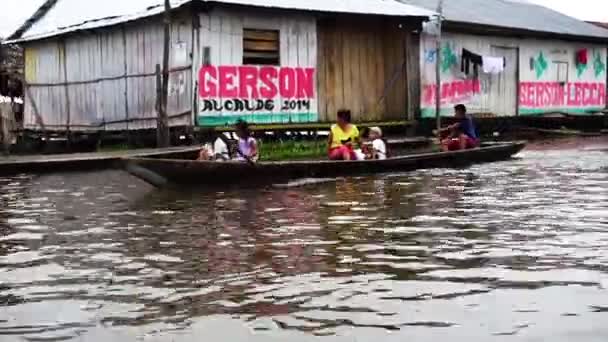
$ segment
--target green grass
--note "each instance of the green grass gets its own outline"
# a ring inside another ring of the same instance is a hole
[[[99,146],[99,147],[96,152],[116,152],[125,151],[129,150],[134,148],[133,147],[129,147],[129,145],[125,143],[118,143],[120,144],[115,144],[103,145]]]
[[[321,159],[326,158],[327,152],[327,143],[325,140],[309,141],[291,141],[273,141],[259,142],[259,150],[261,160],[266,161],[302,160],[309,159]]]

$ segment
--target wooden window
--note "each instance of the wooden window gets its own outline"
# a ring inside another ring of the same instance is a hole
[[[244,29],[243,34],[243,64],[264,65],[280,65],[280,49],[279,30]]]

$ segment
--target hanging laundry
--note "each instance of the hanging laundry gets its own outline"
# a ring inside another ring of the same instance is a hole
[[[482,56],[482,60],[483,72],[489,74],[498,74],[503,73],[506,65],[505,58],[503,57],[498,57]]]
[[[479,66],[483,64],[482,56],[474,53],[466,49],[462,49],[461,66],[461,71],[467,75],[471,75],[471,63],[473,66],[473,75],[476,76],[478,75],[478,70]]]
[[[588,63],[588,50],[586,49],[582,49],[577,51],[576,58],[577,64],[582,65],[587,65]]]

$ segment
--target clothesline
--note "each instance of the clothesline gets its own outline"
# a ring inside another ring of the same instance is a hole
[[[473,73],[476,77],[479,73],[479,67],[481,67],[484,73],[494,74],[498,74],[504,71],[506,67],[506,58],[502,57],[487,56],[483,56],[475,53],[463,48],[461,58],[461,72],[469,75],[471,71],[471,64],[473,67]]]

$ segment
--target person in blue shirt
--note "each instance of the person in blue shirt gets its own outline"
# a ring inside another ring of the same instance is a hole
[[[450,132],[446,139],[441,140],[441,146],[443,151],[452,151],[469,149],[474,148],[479,146],[479,140],[473,118],[467,114],[467,110],[466,106],[462,104],[459,104],[454,107],[455,111],[455,117],[458,121],[454,124],[440,130],[439,134]]]

